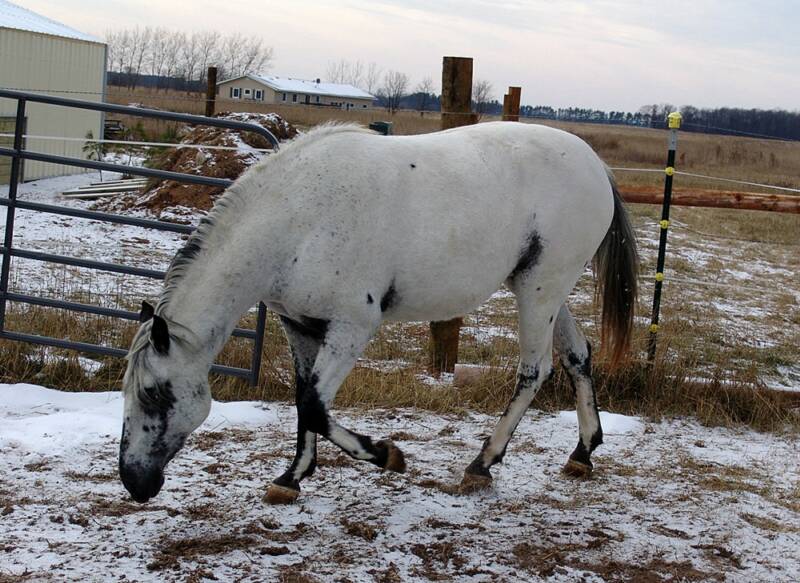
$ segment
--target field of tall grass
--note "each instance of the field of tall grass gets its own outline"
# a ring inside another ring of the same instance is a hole
[[[774,336],[766,346],[744,342],[729,329],[731,322],[717,323],[704,304],[753,300],[753,291],[696,286],[689,293],[677,284],[666,288],[658,356],[652,367],[643,361],[650,298],[648,286],[643,286],[632,359],[621,369],[611,373],[601,360],[595,369],[601,407],[612,411],[656,417],[664,415],[692,415],[709,424],[744,424],[764,430],[800,429],[800,395],[763,389],[761,373],[796,364],[800,333],[800,316],[796,280],[789,275],[777,282],[787,292],[767,302],[759,333]],[[513,391],[517,347],[513,336],[480,341],[475,334],[462,334],[461,361],[493,367],[479,382],[459,389],[426,376],[428,324],[386,324],[369,346],[363,363],[348,377],[336,401],[343,406],[413,406],[457,414],[466,410],[501,411]],[[696,247],[705,254],[717,254],[701,265],[681,255],[668,255],[669,275],[712,285],[729,276],[730,258],[736,251],[736,269],[747,270],[747,262],[782,265],[789,274],[800,269],[795,250],[800,230],[800,216],[752,212],[676,208],[672,215],[682,234],[671,244],[687,246],[714,241],[714,246]],[[800,188],[800,144],[756,139],[681,133],[677,167],[694,172]],[[101,390],[119,387],[125,363],[121,359],[101,358],[91,374],[75,353],[2,341],[0,353],[0,374],[5,382],[32,382],[73,390]],[[126,347],[135,329],[134,323],[16,304],[8,314],[9,329]],[[582,136],[613,167],[663,168],[666,151],[666,132],[657,130],[584,124],[552,124]],[[292,370],[286,342],[276,319],[269,317],[260,382],[256,388],[230,377],[214,377],[212,385],[216,399],[292,399]],[[272,106],[219,102],[219,112],[234,104],[238,110],[277,112],[293,124],[305,128],[330,120],[363,122],[390,119],[399,135],[437,131],[440,121],[436,113],[398,112],[394,117],[380,110],[350,112],[301,106]],[[109,101],[201,113],[204,102],[176,92],[123,91],[110,87]],[[470,326],[516,328],[513,298],[499,297],[472,319]],[[534,406],[554,410],[574,407],[572,392],[560,371],[541,391]],[[241,367],[249,367],[251,342],[232,338],[218,362]],[[622,185],[661,184],[664,175],[618,172]],[[657,222],[658,208],[632,204],[631,212],[639,227]],[[156,140],[168,130],[168,123],[147,121],[139,127],[143,138]],[[677,177],[676,188],[728,186]],[[580,321],[591,322],[597,310],[585,303],[574,309]],[[642,266],[643,280],[652,275],[651,248]],[[591,297],[591,281],[583,278],[583,297]],[[67,290],[66,295],[80,299],[81,290]],[[125,298],[119,307],[135,309]],[[761,246],[769,246],[769,255],[761,256]],[[250,315],[240,325],[253,327]],[[773,324],[782,334],[771,334]],[[754,283],[769,287],[770,281]],[[132,128],[137,122],[125,120]]]

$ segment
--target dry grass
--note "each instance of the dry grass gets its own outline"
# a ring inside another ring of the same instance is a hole
[[[748,426],[761,430],[781,432],[791,428],[800,429],[800,419],[795,411],[800,405],[800,395],[761,390],[751,379],[718,378],[708,384],[690,381],[696,364],[690,358],[665,361],[663,355],[669,352],[671,337],[663,337],[659,358],[653,367],[641,361],[632,361],[614,373],[608,372],[601,361],[595,368],[598,400],[606,410],[655,418],[689,415],[708,425]],[[447,385],[431,385],[425,381],[427,325],[385,325],[367,349],[365,363],[400,361],[406,364],[401,368],[387,372],[366,366],[358,366],[346,380],[337,397],[337,405],[351,407],[415,407],[452,414],[462,414],[469,410],[496,413],[504,408],[513,392],[517,349],[514,342],[493,343],[490,348],[479,350],[468,338],[463,341],[462,358],[493,366],[497,369],[469,387],[457,388]],[[121,359],[100,357],[101,366],[94,374],[87,373],[74,352],[56,349],[45,349],[20,343],[3,342],[0,357],[0,378],[6,382],[30,382],[68,390],[114,390],[120,387],[125,364]],[[118,346],[127,346],[135,325],[106,318],[31,307],[14,307],[7,316],[11,328],[87,342],[105,341]],[[229,400],[252,399],[293,400],[291,361],[287,344],[276,318],[269,317],[260,385],[252,387],[240,379],[212,375],[212,391],[216,399]],[[575,408],[572,391],[564,373],[559,368],[555,377],[544,385],[533,404],[536,408],[553,411]],[[249,367],[252,343],[232,338],[217,361],[232,366]],[[640,332],[635,352],[642,352],[646,335]],[[240,325],[253,327],[252,317],[246,317]]]

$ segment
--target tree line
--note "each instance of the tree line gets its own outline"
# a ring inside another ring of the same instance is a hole
[[[183,88],[205,84],[208,66],[217,66],[219,79],[224,79],[249,74],[256,74],[268,69],[273,58],[273,48],[264,45],[263,40],[255,36],[247,37],[239,33],[223,35],[216,31],[201,31],[188,34],[159,27],[134,28],[107,32],[105,38],[108,48],[108,68],[111,75],[109,81],[134,89],[147,78],[159,88]],[[179,81],[184,81],[183,87],[176,87]]]

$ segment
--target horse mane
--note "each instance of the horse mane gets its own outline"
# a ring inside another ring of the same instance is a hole
[[[294,153],[297,149],[302,148],[332,135],[349,133],[372,134],[371,130],[354,123],[326,122],[315,127],[286,144],[277,152],[269,154],[249,171],[244,174],[231,185],[215,203],[207,215],[201,219],[197,228],[190,236],[186,243],[176,254],[169,266],[165,277],[163,290],[155,312],[161,314],[185,272],[197,257],[207,246],[210,235],[216,226],[223,222],[234,208],[241,206],[246,200],[248,189],[242,188],[241,181],[252,175],[260,175],[268,171],[277,163]]]

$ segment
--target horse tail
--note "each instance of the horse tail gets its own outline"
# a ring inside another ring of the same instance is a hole
[[[609,228],[594,257],[594,269],[597,279],[595,294],[596,301],[602,298],[601,336],[602,351],[610,356],[610,365],[612,369],[616,368],[629,349],[637,294],[638,256],[635,235],[612,174],[608,170],[608,177],[612,188],[614,203],[614,214]]]

